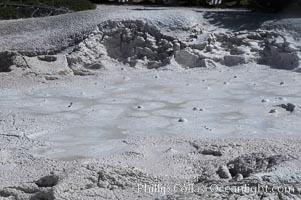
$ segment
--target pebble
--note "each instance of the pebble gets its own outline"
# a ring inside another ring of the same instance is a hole
[[[282,104],[277,106],[280,107],[284,109],[287,109],[285,110],[292,113],[293,111],[294,113],[294,111],[296,107],[297,106],[291,103],[286,103],[288,104]]]
[[[36,181],[35,184],[39,187],[52,187],[56,185],[57,185],[58,181],[59,181],[59,177],[56,175],[52,175],[54,174],[46,176],[45,176]]]
[[[222,152],[220,150],[208,149],[204,149],[201,153],[204,155],[210,155],[219,157],[222,156]]]
[[[187,122],[188,120],[184,118],[181,118],[177,121],[182,123],[184,122]]]
[[[277,110],[276,109],[272,109],[268,112],[271,113],[277,113]]]
[[[262,99],[261,103],[262,102],[269,102],[269,99]]]
[[[280,85],[284,85],[284,82],[280,82]]]
[[[123,80],[127,80],[126,81],[130,80],[130,78],[125,76],[124,78],[123,76]]]

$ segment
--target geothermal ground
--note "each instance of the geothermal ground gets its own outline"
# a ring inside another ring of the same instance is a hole
[[[193,8],[180,8],[99,6],[95,11],[74,13],[47,18],[0,21],[0,200],[105,199],[249,199],[274,200],[301,199],[301,122],[301,41],[301,17],[276,14],[263,14],[240,10],[209,10]]]

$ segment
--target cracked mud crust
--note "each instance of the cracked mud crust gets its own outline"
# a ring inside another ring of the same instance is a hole
[[[26,153],[26,147],[40,145],[30,139],[1,136],[1,140],[7,144],[0,151],[2,158],[9,157],[7,161],[2,159],[1,166],[1,177],[5,177],[1,182],[0,195],[2,199],[131,199],[197,199],[201,198],[212,199],[236,199],[242,196],[249,199],[263,199],[267,198],[276,199],[299,199],[301,195],[298,194],[300,169],[296,166],[300,165],[300,151],[298,139],[291,140],[287,139],[278,140],[274,139],[259,139],[191,140],[173,137],[146,137],[130,138],[125,141],[128,145],[128,150],[123,153],[111,156],[101,160],[89,160],[66,162],[35,158]],[[232,192],[220,190],[216,191],[212,188],[219,186],[220,188],[245,186],[251,187],[260,186],[269,188],[268,190],[255,193]],[[242,173],[242,177],[238,179],[233,176],[226,179],[219,176],[218,168],[228,163],[228,166],[234,163],[236,171],[230,174]],[[217,148],[225,153],[221,156],[203,155],[198,149],[205,148]],[[275,193],[271,191],[273,187],[281,187],[292,187],[296,190],[291,193]],[[152,190],[151,188],[160,185],[162,190]],[[15,150],[16,143],[22,144]],[[253,167],[254,160],[257,166]],[[187,190],[188,186],[194,188]],[[252,171],[244,171],[248,168]]]

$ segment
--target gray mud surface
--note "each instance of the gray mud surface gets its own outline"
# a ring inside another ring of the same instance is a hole
[[[231,10],[212,10],[184,8],[136,7],[100,6],[97,10],[43,18],[0,21],[0,200],[105,199],[247,199],[274,200],[301,199],[301,157],[300,138],[301,100],[300,55],[301,19],[297,16],[286,16]]]

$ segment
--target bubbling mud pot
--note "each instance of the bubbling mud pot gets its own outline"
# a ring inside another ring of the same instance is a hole
[[[289,133],[293,136],[298,136],[300,124],[291,120],[297,118],[300,114],[300,96],[290,94],[296,90],[294,80],[286,81],[286,85],[281,86],[278,82],[279,75],[284,75],[281,71],[268,78],[263,79],[265,73],[259,76],[260,66],[253,66],[253,77],[251,82],[257,83],[254,87],[245,78],[238,75],[247,69],[225,71],[207,70],[205,78],[203,72],[194,71],[189,80],[183,71],[150,71],[146,68],[142,71],[133,69],[120,73],[116,71],[106,71],[106,78],[86,83],[80,81],[76,87],[72,84],[72,91],[68,85],[64,86],[60,84],[54,88],[40,88],[14,96],[14,106],[11,105],[13,95],[3,96],[0,104],[3,108],[7,107],[12,112],[22,111],[33,116],[48,116],[52,119],[60,119],[63,128],[53,131],[38,131],[31,133],[27,131],[30,138],[48,142],[50,146],[39,148],[34,151],[36,155],[66,160],[73,160],[77,158],[93,157],[97,158],[114,154],[126,150],[127,146],[123,141],[127,138],[133,136],[160,136],[181,137],[185,132],[185,137],[194,138],[210,138],[214,139],[235,137],[252,138],[283,136]],[[292,101],[295,107],[293,112],[288,111],[278,105],[286,105]],[[170,76],[179,81],[170,83]],[[270,113],[271,108],[278,111],[274,113]],[[276,88],[285,89],[285,94]],[[56,82],[61,80],[52,80],[47,83]],[[217,82],[216,77],[221,77]],[[84,81],[86,77],[82,77]],[[228,84],[224,84],[227,80]]]
[[[300,134],[301,102],[300,55],[301,22],[300,17],[293,18],[240,11],[181,8],[145,8],[106,6],[100,6],[95,11],[80,12],[41,19],[40,18],[0,22],[0,199],[8,200],[101,199],[207,199],[211,200],[228,199],[276,200],[301,199],[301,161]],[[252,193],[238,189],[245,186],[249,189],[261,186],[268,189]],[[166,189],[157,191],[151,189],[159,185]],[[282,192],[285,187],[291,192]],[[187,183],[195,187],[189,189]]]

